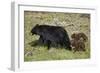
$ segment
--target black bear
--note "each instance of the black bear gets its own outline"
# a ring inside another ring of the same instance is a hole
[[[47,46],[49,50],[50,48],[52,43],[53,44],[59,45],[66,48],[67,49],[71,50],[71,43],[67,32],[63,27],[57,26],[44,25],[40,25],[36,24],[36,26],[32,28],[31,32],[33,36],[35,34],[40,36],[39,40],[41,43],[45,43]]]

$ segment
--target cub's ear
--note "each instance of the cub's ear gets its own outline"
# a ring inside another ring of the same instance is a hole
[[[74,32],[71,36],[71,38],[75,38],[75,34],[76,35]]]

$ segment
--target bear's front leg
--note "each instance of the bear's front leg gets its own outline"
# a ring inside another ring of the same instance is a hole
[[[51,41],[49,39],[47,42],[48,51],[50,49]]]
[[[40,44],[44,44],[44,40],[42,36],[40,36],[38,43]]]

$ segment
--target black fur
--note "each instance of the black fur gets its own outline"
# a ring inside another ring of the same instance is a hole
[[[57,26],[41,25],[38,25],[38,24],[34,27],[33,27],[31,31],[31,32],[33,36],[35,34],[40,36],[39,40],[41,43],[45,43],[48,47],[49,50],[51,46],[51,44],[59,45],[66,48],[67,49],[71,50],[71,46],[69,45],[71,45],[69,37],[67,33],[63,27]]]

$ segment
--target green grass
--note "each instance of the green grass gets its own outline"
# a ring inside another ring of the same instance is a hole
[[[46,60],[60,60],[73,59],[86,59],[90,57],[89,50],[88,48],[85,52],[81,52],[83,51],[73,53],[73,51],[69,51],[64,49],[65,48],[58,48],[60,49],[54,48],[49,49],[51,50],[47,50],[47,47],[35,47],[38,48],[33,51],[32,52],[32,57],[31,55],[27,56],[26,55],[24,59],[26,60],[24,61],[39,61],[43,60],[41,61]]]
[[[61,13],[51,12],[53,13],[47,12],[39,12],[25,11],[24,14],[24,42],[25,40],[24,45],[24,61],[28,62],[33,61],[37,61],[52,60],[64,60],[79,59],[85,59],[90,58],[90,15],[88,14],[66,13]],[[86,48],[85,46],[86,51],[84,52],[82,51],[73,53],[73,51],[69,51],[63,48],[57,48],[51,47],[50,50],[47,50],[47,46],[33,46],[34,42],[34,41],[39,39],[39,36],[37,35],[33,35],[33,37],[30,33],[31,29],[37,24],[41,24],[40,25],[44,24],[48,25],[63,26],[66,30],[68,33],[70,37],[71,35],[74,31],[84,32],[87,35],[89,40],[88,41],[87,43],[86,41]],[[71,25],[72,24],[75,26],[69,26],[67,25]]]

